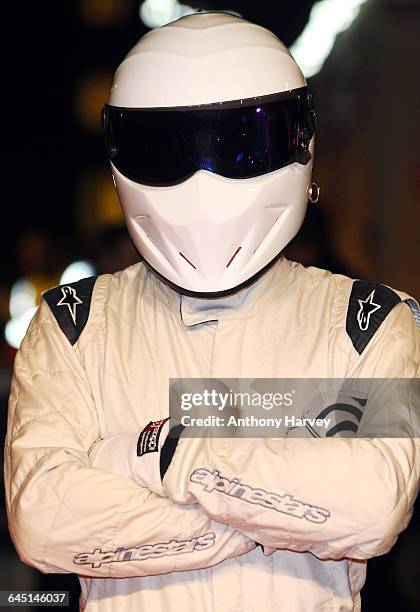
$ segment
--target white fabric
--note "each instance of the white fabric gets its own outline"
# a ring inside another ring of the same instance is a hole
[[[292,439],[260,440],[181,440],[163,483],[167,499],[136,485],[121,448],[119,456],[124,466],[111,464],[103,451],[104,466],[90,463],[88,452],[96,440],[106,448],[107,440],[118,435],[132,436],[149,422],[168,416],[168,378],[185,377],[251,378],[320,377],[419,377],[420,341],[412,313],[405,303],[395,306],[361,356],[355,350],[345,330],[345,319],[352,282],[348,278],[281,260],[242,296],[233,296],[219,303],[181,298],[139,264],[113,276],[104,275],[96,282],[88,323],[74,348],[70,345],[44,302],[32,323],[16,359],[5,451],[5,477],[7,508],[12,538],[22,560],[44,572],[78,572],[82,588],[81,609],[93,612],[153,610],[157,612],[257,610],[262,612],[359,611],[359,592],[363,584],[367,558],[388,551],[409,520],[419,481],[419,449],[417,440]],[[299,519],[204,488],[189,478],[196,468],[217,469],[226,477],[238,476],[252,487],[291,495],[304,502],[330,511],[330,518],[322,524]],[[266,556],[254,540],[266,546]]]
[[[156,452],[150,452],[138,457],[137,454],[137,443],[139,436],[139,432],[135,432],[130,434],[118,434],[107,439],[105,444],[101,440],[95,441],[88,453],[90,461],[92,465],[99,466],[104,470],[132,478],[139,486],[146,487],[158,495],[165,497],[160,476],[160,450],[169,432],[169,421],[166,421],[162,428]]]

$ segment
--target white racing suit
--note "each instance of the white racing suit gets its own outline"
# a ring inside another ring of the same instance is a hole
[[[126,466],[131,438],[148,423],[168,416],[168,382],[170,378],[419,378],[420,337],[405,295],[383,287],[295,264],[282,258],[252,286],[230,297],[210,300],[182,297],[163,284],[141,262],[117,274],[88,279],[47,292],[17,355],[11,394],[5,456],[5,485],[10,532],[21,560],[45,573],[78,573],[81,585],[80,609],[92,612],[152,610],[156,612],[267,612],[358,611],[368,558],[386,553],[409,521],[419,484],[419,442],[414,436],[358,439],[325,434],[324,439],[188,439],[181,436],[161,485],[158,473],[144,475],[150,489],[139,485]],[[419,431],[418,400],[404,395],[397,405],[385,407],[386,415],[406,436],[407,426]],[[360,430],[372,428],[382,417],[365,411],[358,425]],[[236,495],[238,481],[247,495]]]

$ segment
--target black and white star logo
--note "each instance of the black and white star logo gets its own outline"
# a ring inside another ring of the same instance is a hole
[[[381,308],[382,306],[373,302],[375,290],[372,290],[365,300],[359,299],[358,300],[360,308],[357,314],[357,320],[359,327],[361,331],[366,331],[369,327],[370,322],[370,318],[372,314]]]
[[[83,301],[78,297],[74,288],[69,286],[61,287],[62,295],[61,299],[57,302],[56,306],[67,306],[73,321],[74,325],[76,325],[76,309],[79,304],[83,304]]]

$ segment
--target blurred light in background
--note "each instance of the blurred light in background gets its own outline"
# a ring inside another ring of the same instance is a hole
[[[125,0],[79,0],[79,12],[83,21],[89,26],[94,28],[107,27],[111,27],[124,22],[129,13],[130,3]]]
[[[111,172],[106,168],[97,168],[92,166],[87,167],[85,171],[80,173],[77,183],[77,216],[80,234],[86,239],[90,241],[92,235],[96,233],[97,229],[104,226],[116,225],[120,225],[124,224],[124,218],[115,187],[113,183]]]
[[[78,280],[92,276],[95,274],[95,268],[89,261],[85,260],[80,260],[72,263],[66,268],[61,277],[59,284],[66,284],[78,281]]]
[[[313,6],[308,23],[303,32],[290,49],[293,56],[301,68],[304,75],[308,78],[318,73],[333,47],[337,35],[348,28],[359,14],[361,6],[368,0],[322,0]]]
[[[180,3],[175,0],[146,0],[141,3],[139,11],[140,17],[145,25],[150,28],[156,28],[162,26],[183,16],[197,12],[197,9],[191,7]]]
[[[14,283],[11,290],[9,307],[11,319],[5,326],[5,337],[8,344],[15,349],[19,347],[31,320],[37,309],[37,291],[35,285],[30,281],[26,279],[20,279]]]
[[[5,329],[5,337],[8,344],[14,349],[18,349],[24,337],[28,327],[38,307],[33,307],[22,313],[18,318],[14,318],[7,322]]]
[[[18,318],[27,311],[36,307],[37,299],[37,291],[35,285],[30,281],[26,279],[20,279],[14,283],[10,293],[10,300],[9,307],[11,319]]]
[[[75,89],[75,114],[78,124],[86,131],[91,133],[100,132],[101,128],[101,111],[108,97],[112,82],[112,75],[104,73],[92,73],[83,77],[79,80]]]

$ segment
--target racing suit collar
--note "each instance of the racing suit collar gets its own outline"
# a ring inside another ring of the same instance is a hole
[[[273,296],[283,289],[287,279],[290,266],[290,262],[283,256],[261,277],[252,285],[231,295],[219,298],[195,298],[178,294],[179,300],[179,309],[182,322],[188,327],[212,321],[243,319],[259,314],[273,303]]]

